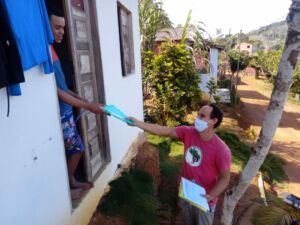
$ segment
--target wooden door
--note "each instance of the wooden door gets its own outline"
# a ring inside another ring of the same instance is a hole
[[[65,0],[65,9],[67,17],[68,30],[70,35],[70,42],[73,59],[76,88],[79,95],[90,101],[103,103],[104,99],[100,51],[99,46],[99,41],[97,29],[97,18],[95,12],[97,11],[91,11],[92,9],[96,10],[93,4],[96,3],[92,0]],[[105,118],[102,117],[89,112],[87,112],[81,119],[82,137],[86,148],[85,155],[85,164],[87,177],[89,181],[95,180],[101,171],[101,170],[110,159],[110,156],[108,148],[109,144],[107,143],[108,139],[106,130]]]

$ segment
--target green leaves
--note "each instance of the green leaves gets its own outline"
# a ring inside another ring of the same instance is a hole
[[[213,78],[212,78],[207,82],[206,87],[208,88],[209,92],[210,98],[216,94],[217,84],[215,79]]]
[[[291,91],[295,94],[300,94],[300,63],[298,63],[296,67],[292,81]]]
[[[251,153],[251,147],[241,141],[240,140],[238,136],[234,134],[224,130],[220,130],[216,132],[222,140],[228,145],[232,153],[233,163],[235,164],[243,167],[249,158]],[[281,158],[273,154],[269,153],[266,158],[261,167],[260,170],[263,174],[264,179],[272,183],[273,182],[281,182],[285,180],[287,180],[287,176],[284,171],[283,168],[283,162]]]
[[[259,72],[270,77],[272,82],[274,79],[275,81],[275,76],[276,76],[280,59],[282,53],[282,49],[280,50],[260,51],[257,52],[256,55],[253,56],[251,60],[250,65],[257,69]]]
[[[109,193],[105,197],[105,201],[100,205],[98,209],[104,214],[109,216],[118,217],[124,218],[127,224],[136,225],[144,224],[145,225],[152,225],[157,224],[157,211],[159,206],[159,202],[154,195],[153,190],[153,184],[152,177],[148,174],[142,171],[136,170],[130,170],[132,171],[122,173],[122,176],[117,179],[110,182],[110,189]]]
[[[139,0],[139,22],[141,38],[141,50],[142,54],[145,51],[152,50],[154,46],[155,36],[158,30],[162,28],[167,28],[172,27],[172,23],[169,18],[165,11],[162,8],[162,2],[160,1],[146,0]]]
[[[180,123],[187,113],[197,109],[201,98],[201,92],[198,86],[200,78],[196,71],[194,62],[185,44],[164,43],[160,46],[160,55],[154,55],[149,53],[145,54],[145,58],[143,66],[143,83],[144,87],[147,87],[147,93],[144,92],[145,101],[146,117],[150,118],[155,122],[165,125],[170,124],[175,125]]]
[[[250,59],[248,52],[244,51],[240,52],[240,59],[236,50],[231,50],[229,53],[229,57],[230,65],[232,73],[235,73],[237,71],[238,67],[238,57],[239,59],[239,70],[243,70],[248,66]]]

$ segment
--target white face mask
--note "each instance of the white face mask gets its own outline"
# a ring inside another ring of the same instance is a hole
[[[207,122],[202,120],[198,118],[195,120],[195,124],[194,125],[197,131],[200,132],[201,132],[207,129],[208,128],[208,124]]]

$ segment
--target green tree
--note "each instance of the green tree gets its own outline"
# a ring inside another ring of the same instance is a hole
[[[277,73],[281,55],[282,53],[282,49],[278,50],[262,51],[258,51],[255,55],[252,56],[250,64],[253,67],[257,70],[257,73],[268,76],[272,82],[275,80],[275,77]]]
[[[239,67],[239,71],[240,70],[243,70],[249,65],[250,59],[248,52],[244,51],[243,50],[240,54],[239,62],[239,66],[238,65],[238,52],[235,50],[231,50],[229,53],[229,57],[230,65],[232,73],[233,74],[237,71],[238,67]]]
[[[300,94],[300,63],[298,63],[294,73],[292,81],[291,92],[295,94]]]
[[[274,87],[266,114],[262,123],[260,133],[257,142],[253,148],[252,152],[248,161],[240,175],[236,181],[225,193],[223,204],[223,214],[221,220],[221,224],[226,225],[232,225],[233,212],[238,202],[249,186],[253,178],[257,173],[269,152],[273,137],[279,124],[287,98],[289,89],[291,85],[294,72],[297,65],[297,60],[300,53],[300,25],[299,21],[300,13],[300,7],[299,0],[293,0],[287,18],[288,30],[285,43],[274,84]]]
[[[172,27],[172,23],[169,18],[166,12],[163,10],[161,1],[145,0],[140,0],[138,1],[139,11],[139,22],[141,41],[141,52],[143,53],[144,51],[153,50],[155,42],[155,36],[158,30],[162,28],[168,28]]]
[[[200,78],[196,71],[194,62],[185,44],[176,44],[167,42],[161,45],[161,51],[159,55],[155,55],[151,52],[146,52],[143,68],[143,83],[144,91],[145,109],[146,117],[162,125],[177,125],[181,122],[187,113],[198,108],[201,97],[201,92],[198,86]]]
[[[209,91],[208,91],[210,96],[210,100],[216,93],[217,85],[215,80],[213,77],[207,82],[206,87],[207,87]]]

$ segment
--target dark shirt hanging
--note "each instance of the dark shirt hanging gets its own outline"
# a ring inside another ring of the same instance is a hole
[[[36,65],[43,64],[45,74],[49,74],[53,72],[53,69],[49,47],[49,46],[53,41],[53,35],[51,30],[48,16],[44,0],[1,0],[4,4],[14,36],[15,36],[23,67],[23,70],[28,70]],[[16,85],[10,85],[10,95],[16,96],[17,95],[21,95],[21,91],[20,87],[17,83]]]
[[[0,88],[6,87],[9,85],[20,83],[25,81],[24,76],[22,65],[19,53],[17,47],[8,19],[2,0],[0,0]]]

